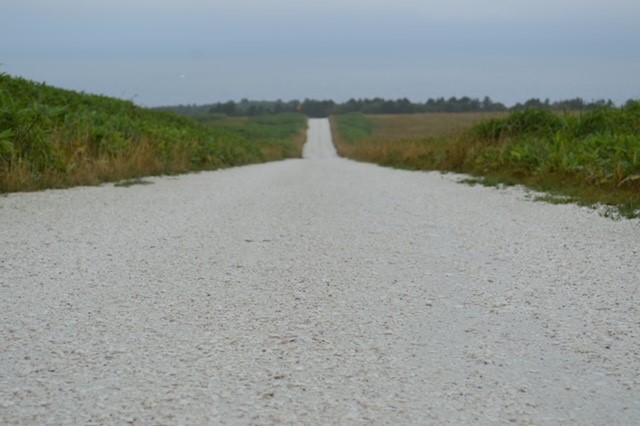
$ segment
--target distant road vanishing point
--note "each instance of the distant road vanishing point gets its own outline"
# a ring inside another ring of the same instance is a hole
[[[336,157],[328,120],[311,120],[303,159],[173,177],[152,178],[153,185],[87,187],[10,195],[0,198],[0,424],[365,424],[640,424],[640,277],[637,221],[612,221],[573,205],[556,206],[527,200],[523,189],[499,190],[458,184],[458,176],[388,169]]]
[[[303,150],[303,158],[312,160],[329,159],[337,158],[338,156],[334,145],[333,144],[330,124],[328,119],[309,119],[309,123],[308,138]]]

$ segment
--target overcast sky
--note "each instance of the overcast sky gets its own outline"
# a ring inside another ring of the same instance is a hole
[[[408,98],[415,101],[452,96],[488,97],[510,104],[534,97],[553,100],[580,97],[589,100],[610,98],[619,104],[630,98],[640,98],[640,0],[627,0],[191,0],[0,0],[0,71],[61,87],[125,98],[147,106],[217,102],[232,99],[333,99],[337,101],[363,97]]]

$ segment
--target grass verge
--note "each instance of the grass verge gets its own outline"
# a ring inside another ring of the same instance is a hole
[[[554,202],[569,202],[601,207],[611,217],[621,216],[631,218],[640,216],[640,103],[629,103],[623,109],[605,108],[580,114],[556,114],[542,110],[529,110],[494,116],[475,114],[427,114],[412,116],[392,116],[382,117],[353,114],[332,117],[336,145],[341,156],[405,169],[454,171],[480,177],[479,183],[523,184],[533,189],[551,194]]]
[[[306,130],[306,118],[299,113],[255,118],[239,123],[227,118],[205,124],[171,113],[154,111],[136,106],[130,102],[107,97],[83,94],[0,74],[0,193],[96,184],[112,181],[125,181],[151,175],[173,174],[270,161],[301,156]]]

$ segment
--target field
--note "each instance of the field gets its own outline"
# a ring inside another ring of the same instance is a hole
[[[557,114],[541,110],[529,110],[504,114],[425,114],[410,116],[366,116],[362,114],[350,114],[332,117],[336,145],[340,155],[361,161],[366,161],[394,167],[421,170],[436,170],[462,172],[477,176],[468,183],[500,184],[523,184],[550,194],[545,200],[552,202],[575,202],[585,205],[605,205],[603,211],[613,216],[638,217],[640,213],[640,103],[630,103],[623,109],[608,108],[581,113]]]
[[[494,118],[506,117],[506,113],[431,113],[408,115],[366,115],[355,113],[331,117],[335,143],[338,151],[341,156],[361,161],[370,162],[393,167],[420,170],[456,170],[455,164],[451,163],[455,160],[450,154],[456,140],[478,124]]]
[[[231,119],[223,119],[204,124],[172,113],[153,111],[136,106],[132,102],[64,90],[6,75],[0,73],[0,192],[24,191],[94,184],[111,181],[130,180],[150,175],[171,174],[233,166],[301,156],[306,127],[306,118],[300,114],[286,114],[256,117],[241,122]]]

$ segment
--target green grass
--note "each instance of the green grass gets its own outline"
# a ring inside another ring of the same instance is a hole
[[[517,183],[512,180],[508,180],[498,179],[490,177],[472,177],[460,180],[459,183],[467,184],[470,186],[481,185],[487,187],[507,187],[516,185]]]
[[[23,191],[91,184],[137,178],[150,175],[171,174],[241,165],[301,156],[306,127],[306,118],[300,114],[261,117],[236,123],[228,119],[218,119],[204,125],[195,120],[168,113],[141,108],[128,101],[64,90],[0,73],[0,192]]]
[[[134,179],[129,179],[118,182],[117,182],[113,185],[116,187],[125,187],[125,188],[136,185],[148,185],[153,183],[154,182],[140,178],[136,178]]]
[[[336,144],[341,155],[356,159],[396,167],[421,170],[442,170],[466,173],[479,177],[476,183],[488,185],[507,184],[522,184],[554,195],[546,201],[559,202],[573,202],[590,206],[599,205],[601,211],[619,212],[608,216],[640,217],[640,103],[629,102],[623,109],[607,108],[581,113],[556,114],[542,110],[527,110],[483,119],[475,122],[466,114],[458,114],[458,124],[443,124],[453,119],[449,116],[426,115],[420,119],[432,125],[422,125],[424,137],[417,136],[416,131],[420,126],[403,118],[344,115],[333,118]],[[389,120],[403,121],[404,125],[395,125],[393,133],[388,132]],[[351,128],[371,128],[369,134],[353,132]]]
[[[306,139],[306,131],[307,121],[303,115],[294,113],[283,113],[285,114],[258,116],[247,118],[219,118],[202,122],[210,131],[222,137],[233,135],[243,140],[260,146],[263,156],[268,160],[287,158],[300,157],[302,147]]]
[[[362,113],[357,112],[343,115],[337,116],[335,120],[335,124],[337,127],[338,133],[345,143],[352,145],[360,141],[371,137],[373,128],[373,122]]]

